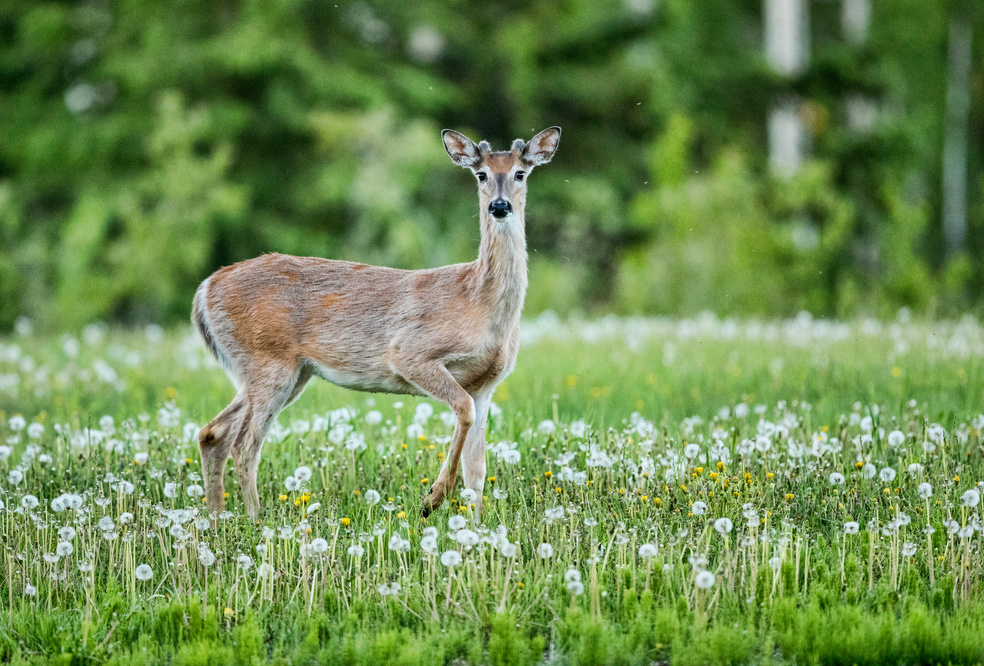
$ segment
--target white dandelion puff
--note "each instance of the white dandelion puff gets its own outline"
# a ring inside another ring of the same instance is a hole
[[[714,573],[707,570],[699,572],[696,576],[695,581],[696,585],[701,589],[709,589],[716,583],[716,577]]]
[[[714,528],[717,532],[723,536],[730,532],[733,528],[733,524],[731,520],[727,517],[723,517],[716,520],[714,524]]]

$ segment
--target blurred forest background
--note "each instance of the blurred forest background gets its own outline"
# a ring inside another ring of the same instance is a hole
[[[531,281],[527,311],[690,314],[707,308],[723,315],[785,316],[804,309],[823,316],[892,315],[903,305],[932,317],[980,310],[984,295],[984,4],[978,0],[427,0],[385,2],[340,0],[86,1],[5,0],[0,5],[0,332],[24,315],[43,328],[68,327],[99,319],[130,323],[186,320],[196,284],[220,266],[271,251],[357,260],[415,269],[475,258],[479,233],[474,180],[446,157],[438,132],[448,126],[501,147],[555,123],[565,130],[556,160],[531,177],[528,223]]]

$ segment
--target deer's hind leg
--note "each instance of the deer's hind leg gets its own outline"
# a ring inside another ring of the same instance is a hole
[[[271,425],[283,409],[301,394],[312,376],[310,369],[305,366],[299,368],[278,364],[269,364],[251,374],[257,379],[245,384],[249,406],[249,418],[243,421],[240,435],[234,440],[232,453],[237,474],[243,493],[248,517],[256,520],[260,507],[257,484],[257,478],[263,441]]]
[[[241,435],[242,425],[249,420],[249,407],[247,398],[244,392],[240,391],[226,408],[199,431],[199,444],[208,513],[221,512],[224,507],[224,493],[223,480],[225,464],[235,443]]]

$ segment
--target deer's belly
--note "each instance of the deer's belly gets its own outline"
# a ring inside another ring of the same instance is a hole
[[[317,376],[331,383],[348,389],[369,392],[417,395],[421,394],[414,386],[408,383],[401,377],[391,372],[387,371],[364,373],[353,373],[335,369],[321,364],[312,364],[314,372]]]

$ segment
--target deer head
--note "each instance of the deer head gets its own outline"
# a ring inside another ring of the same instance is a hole
[[[534,168],[550,161],[558,148],[562,128],[554,126],[543,130],[526,143],[521,139],[514,140],[510,151],[493,152],[489,143],[485,141],[476,144],[467,136],[452,130],[444,130],[442,136],[445,148],[454,163],[473,172],[478,180],[481,211],[504,223],[516,216],[521,220],[525,206],[527,177]]]

